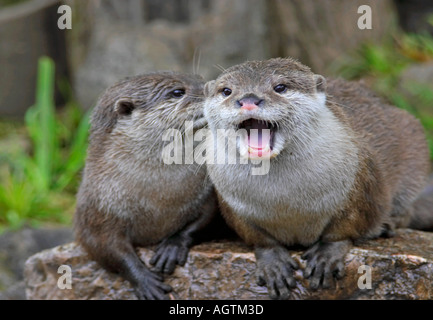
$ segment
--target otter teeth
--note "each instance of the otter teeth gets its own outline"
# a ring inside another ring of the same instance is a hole
[[[270,145],[269,144],[267,145],[263,148],[255,148],[251,146],[248,146],[248,152],[251,153],[255,153],[260,152],[267,153],[271,151]]]

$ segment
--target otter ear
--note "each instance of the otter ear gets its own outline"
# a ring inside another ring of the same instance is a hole
[[[326,81],[324,77],[320,75],[314,75],[314,78],[316,86],[316,95],[318,100],[322,105],[326,104]]]
[[[116,101],[114,109],[115,112],[120,115],[130,115],[135,107],[135,106],[132,100],[128,98],[121,98]]]
[[[326,91],[326,81],[324,77],[316,74],[315,76],[314,74],[314,78],[316,85],[316,91],[319,93],[325,93]]]
[[[215,83],[215,80],[210,80],[212,81],[208,81],[204,86],[204,93],[205,97],[209,97],[211,92],[213,91]]]

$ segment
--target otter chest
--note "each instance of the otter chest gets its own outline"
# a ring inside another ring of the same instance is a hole
[[[271,204],[268,202],[269,198],[264,198],[258,197],[245,202],[233,199],[228,201],[235,214],[241,216],[254,227],[262,230],[277,240],[287,245],[301,244],[302,245],[310,245],[319,239],[325,228],[334,214],[326,212],[298,210],[294,208],[294,203],[286,196],[284,202],[280,197],[278,202]]]
[[[288,245],[297,244],[308,245],[318,240],[326,226],[345,204],[353,182],[353,176],[341,175],[325,171],[319,172],[312,170],[277,170],[272,173],[272,166],[268,176],[258,176],[244,175],[243,179],[236,180],[230,184],[219,185],[224,179],[215,179],[218,190],[223,198],[229,205],[235,214],[241,217],[278,240]]]

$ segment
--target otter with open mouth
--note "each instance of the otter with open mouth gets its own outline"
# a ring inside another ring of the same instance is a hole
[[[208,164],[208,172],[217,192],[222,213],[228,222],[247,243],[254,246],[260,283],[266,284],[272,298],[288,298],[295,282],[293,271],[299,264],[291,256],[287,246],[300,245],[308,248],[303,257],[307,260],[304,276],[310,279],[311,288],[330,287],[334,277],[342,277],[344,270],[344,258],[354,241],[376,237],[385,232],[391,234],[394,227],[407,226],[412,217],[412,207],[423,188],[429,169],[429,154],[425,136],[420,122],[408,113],[385,103],[360,84],[324,78],[311,72],[309,68],[292,59],[277,58],[265,61],[251,61],[226,69],[216,80],[206,83],[204,112],[213,136],[217,137],[219,129],[242,131],[236,143],[237,156],[248,159],[266,159],[271,162],[267,175],[251,175],[251,161],[233,164]]]

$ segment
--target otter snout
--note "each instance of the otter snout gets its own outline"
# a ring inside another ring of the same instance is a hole
[[[250,94],[245,96],[239,100],[236,101],[237,106],[241,108],[242,109],[251,111],[256,109],[262,104],[264,100],[260,98],[253,94]]]

